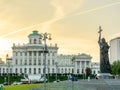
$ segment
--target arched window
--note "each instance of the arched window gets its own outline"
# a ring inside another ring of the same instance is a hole
[[[24,72],[26,75],[27,71],[27,68],[24,68]]]
[[[52,70],[52,73],[54,73],[54,67]]]
[[[31,68],[29,68],[29,74],[31,74]]]
[[[15,71],[16,75],[18,73],[18,69],[16,67]]]
[[[36,74],[36,68],[34,68],[34,74]]]
[[[20,72],[22,75],[22,68],[20,68]]]
[[[35,45],[37,40],[35,39],[34,39],[34,43]]]
[[[39,67],[38,69],[38,73],[40,74],[41,73],[41,69]]]

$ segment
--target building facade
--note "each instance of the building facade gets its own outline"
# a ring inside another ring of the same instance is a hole
[[[100,73],[100,63],[96,62],[92,62],[91,66],[92,70],[92,74],[95,75],[99,73]]]
[[[58,50],[58,47],[56,43],[54,46],[50,45],[47,45],[47,48],[48,52],[46,54],[46,58],[45,57],[44,50],[45,46],[42,42],[42,35],[37,32],[39,31],[33,31],[33,33],[29,35],[28,34],[29,43],[21,45],[19,45],[13,44],[12,48],[12,52],[13,54],[12,58],[6,57],[7,59],[6,64],[2,64],[0,67],[0,74],[2,75],[6,73],[17,74],[17,75],[26,74],[28,75],[33,74],[39,74],[43,75],[44,73],[44,64],[46,59],[46,75],[47,74],[53,74],[57,73],[62,74],[84,74],[87,67],[91,68],[91,61],[92,57],[91,56],[86,54],[70,55],[59,55],[57,54]]]
[[[110,40],[110,63],[112,64],[114,61],[119,60],[120,60],[120,37],[116,37],[118,38],[113,38],[115,39]]]

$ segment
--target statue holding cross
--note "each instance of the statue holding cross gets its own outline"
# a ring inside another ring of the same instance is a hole
[[[109,54],[108,56],[109,47],[110,47],[107,43],[105,39],[106,38],[101,38],[101,33],[103,30],[102,31],[101,26],[99,26],[99,32],[98,30],[99,35],[99,39],[98,42],[100,49],[100,72],[103,73],[111,73],[111,69],[109,61]]]

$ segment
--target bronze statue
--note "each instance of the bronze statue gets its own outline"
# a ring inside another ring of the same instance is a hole
[[[100,72],[103,73],[111,73],[111,67],[109,61],[109,54],[108,56],[109,47],[110,47],[107,43],[105,39],[106,38],[101,38],[101,34],[102,30],[100,25],[99,29],[99,33],[98,31],[99,35],[99,39],[98,42],[100,49]]]

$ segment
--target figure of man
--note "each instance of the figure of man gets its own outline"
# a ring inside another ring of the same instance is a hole
[[[109,62],[109,58],[108,54],[109,48],[110,47],[107,43],[105,39],[106,38],[101,38],[101,34],[102,30],[100,25],[99,29],[99,33],[98,31],[99,34],[99,38],[98,42],[100,49],[100,72],[103,73],[111,73],[111,67]]]

